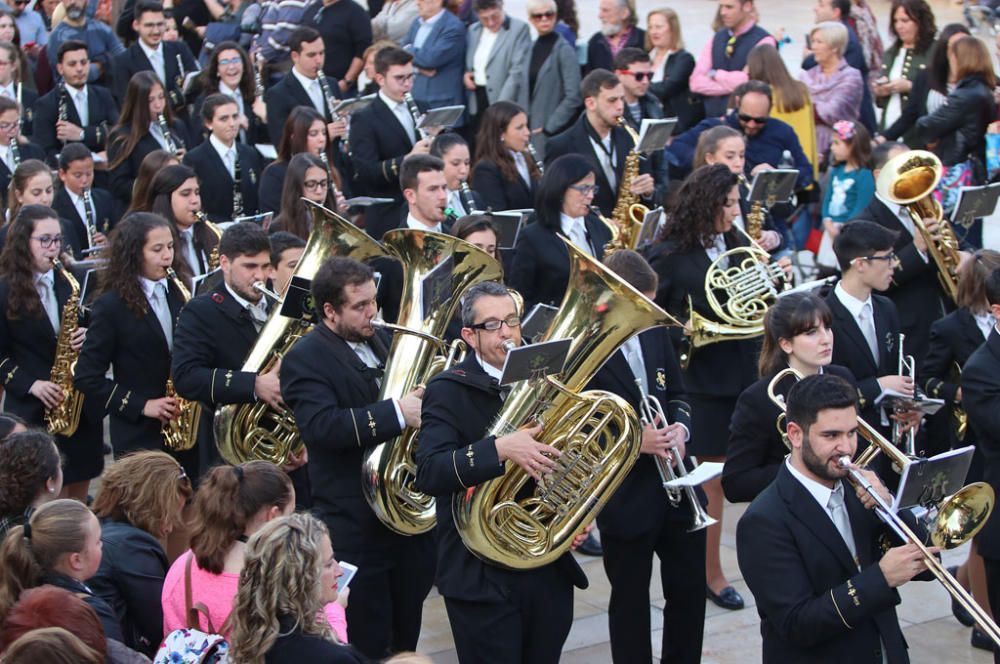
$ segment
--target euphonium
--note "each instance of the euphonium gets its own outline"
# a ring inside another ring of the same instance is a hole
[[[179,416],[161,425],[161,431],[164,441],[164,445],[167,449],[175,451],[191,450],[197,442],[198,428],[202,407],[200,402],[188,400],[178,396],[171,377],[169,377],[166,385],[165,396],[178,399]],[[174,283],[186,303],[191,297],[190,292],[172,268],[166,268],[167,277]]]
[[[626,157],[625,166],[619,186],[616,203],[612,211],[611,224],[602,218],[612,231],[612,239],[605,247],[605,252],[620,249],[635,249],[643,220],[649,209],[639,202],[639,197],[631,192],[632,181],[639,175],[639,168],[638,135],[625,120],[624,116],[619,116],[618,125],[624,129],[632,139],[634,146]]]
[[[397,326],[388,326],[395,331],[379,393],[379,401],[400,398],[443,369],[442,356],[448,353],[441,340],[464,291],[480,282],[502,279],[502,267],[493,257],[469,243],[454,237],[432,232],[397,228],[383,235],[383,244],[388,252],[400,260],[403,272],[403,286]],[[362,484],[365,497],[379,519],[388,527],[401,534],[412,535],[425,532],[435,525],[435,503],[433,498],[415,489],[416,466],[414,458],[417,436],[416,429],[406,428],[397,438],[381,443],[365,453],[362,471]]]
[[[281,466],[293,455],[301,451],[303,445],[292,413],[286,409],[277,410],[262,401],[251,403],[222,405],[216,410],[213,425],[217,447],[223,459],[233,465],[252,460],[267,460]],[[349,257],[361,261],[387,255],[382,246],[363,231],[327,208],[306,199],[302,199],[312,216],[312,227],[306,246],[293,275],[311,280],[325,260],[333,256]],[[245,372],[267,373],[312,326],[310,322],[281,315],[279,306],[275,306],[260,332],[241,369]]]
[[[49,433],[70,437],[77,430],[82,410],[84,396],[73,386],[73,375],[79,352],[72,349],[71,340],[79,325],[79,301],[80,289],[78,281],[58,259],[52,259],[53,266],[69,284],[71,292],[62,309],[54,362],[50,374],[50,381],[60,386],[64,397],[60,404],[52,409],[46,409],[44,416]]]
[[[512,569],[534,568],[553,562],[570,548],[573,538],[593,519],[627,475],[640,453],[642,428],[635,410],[623,399],[612,393],[584,388],[604,362],[633,334],[649,327],[681,324],[605,267],[564,239],[570,259],[570,274],[566,293],[556,315],[541,340],[571,339],[571,344],[560,380],[549,377],[515,384],[486,435],[502,436],[534,423],[545,427],[538,440],[561,450],[556,469],[537,484],[518,466],[507,462],[504,475],[457,494],[451,503],[456,527],[466,546],[479,557]]]
[[[912,150],[891,158],[882,169],[876,183],[876,190],[883,199],[907,208],[914,225],[925,241],[929,255],[936,265],[940,284],[954,301],[957,296],[957,274],[959,263],[959,243],[949,222],[945,219],[941,205],[932,195],[942,176],[943,168],[939,158],[930,151]],[[937,229],[933,234],[927,229],[924,219],[935,219],[938,223]]]

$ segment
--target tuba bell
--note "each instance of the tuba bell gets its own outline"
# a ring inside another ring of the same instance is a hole
[[[535,422],[545,428],[539,440],[560,450],[556,469],[532,487],[532,478],[519,467],[508,462],[504,475],[466,490],[453,499],[452,510],[459,535],[473,554],[510,569],[530,569],[551,563],[568,550],[575,535],[594,518],[626,476],[638,458],[642,431],[638,415],[627,401],[609,392],[583,389],[605,361],[634,333],[654,326],[681,324],[605,267],[561,237],[570,255],[570,274],[567,289],[558,313],[542,336],[542,340],[571,339],[571,345],[560,381],[550,377],[518,383],[511,391],[486,435],[503,436]]]
[[[215,412],[213,426],[218,449],[225,462],[235,465],[252,460],[268,460],[280,466],[302,449],[303,445],[291,411],[287,409],[275,409],[261,401],[253,403],[221,405]],[[343,256],[362,261],[387,255],[383,247],[363,231],[322,205],[303,199],[312,216],[312,227],[307,244],[293,275],[311,279],[328,256]],[[240,370],[247,372],[267,373],[312,326],[310,322],[281,315],[279,307],[275,306]]]
[[[395,229],[382,236],[385,249],[400,261],[403,269],[403,288],[397,325],[379,324],[395,332],[384,373],[378,400],[400,398],[445,368],[446,356],[455,357],[460,341],[449,351],[442,338],[464,291],[480,282],[502,279],[503,271],[497,260],[474,245],[454,237],[432,232],[409,229]],[[380,444],[365,453],[362,471],[363,493],[378,518],[389,528],[403,535],[413,535],[429,531],[436,523],[434,498],[415,489],[416,467],[414,456],[418,430],[407,427],[398,437]]]

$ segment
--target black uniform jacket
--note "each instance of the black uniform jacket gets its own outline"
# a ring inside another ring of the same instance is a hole
[[[54,197],[52,206],[64,223],[65,232],[71,235],[63,241],[74,249],[75,253],[87,248],[89,242],[87,225],[76,207],[73,203],[67,190],[63,187],[58,190]],[[96,230],[107,236],[118,220],[115,210],[115,201],[108,191],[96,188],[91,188],[91,196],[96,216]],[[79,260],[84,257],[81,252],[76,255]]]
[[[198,70],[198,65],[189,47],[182,41],[162,41],[162,52],[164,71],[167,80],[162,82],[172,108],[177,109],[185,106],[184,84],[186,75]],[[119,103],[123,103],[129,82],[135,73],[155,70],[137,40],[114,58],[114,88],[115,96]],[[183,63],[183,71],[178,61]]]
[[[463,362],[433,378],[424,394],[419,441],[416,452],[418,489],[437,498],[437,517],[438,559],[436,583],[443,596],[470,601],[503,601],[506,585],[531,583],[533,571],[512,571],[481,560],[465,546],[454,524],[451,502],[455,494],[504,474],[504,464],[499,461],[494,435],[484,437],[502,404],[499,384],[485,373],[476,356],[471,352]],[[585,589],[589,582],[570,552],[553,562],[565,573],[566,582]]]
[[[535,207],[535,194],[537,186],[537,182],[533,180],[528,185],[519,175],[512,180],[505,177],[502,171],[492,160],[482,159],[475,164],[472,172],[471,181],[487,206],[494,211],[514,209],[531,209]]]
[[[392,534],[378,519],[362,494],[362,460],[371,447],[398,436],[402,431],[392,399],[379,401],[378,372],[368,368],[351,347],[324,324],[320,323],[293,346],[284,359],[280,371],[282,395],[287,405],[293,410],[300,433],[309,453],[308,467],[314,502],[314,513],[330,526],[344,550],[363,551],[393,544]],[[376,355],[384,361],[388,351],[383,336],[375,336],[370,344]]]
[[[109,91],[105,87],[94,85],[86,85],[87,96],[88,124],[82,127],[84,133],[81,142],[93,152],[100,152],[106,149],[110,131],[117,124],[119,117],[118,106]],[[59,102],[62,91],[57,87],[38,99],[35,105],[35,120],[32,140],[44,150],[50,164],[57,165],[58,155],[64,145],[56,136],[56,125],[59,115]],[[68,97],[65,101],[67,121],[77,126],[81,126],[81,121],[75,104]]]
[[[202,191],[203,209],[212,222],[228,222],[234,219],[234,203],[235,181],[228,171],[222,159],[210,140],[206,139],[203,143],[185,154],[182,162],[196,171]],[[263,168],[261,155],[255,149],[239,142],[234,142],[240,169],[240,191],[242,195],[243,210],[240,216],[256,214],[258,209],[258,190],[260,177]]]

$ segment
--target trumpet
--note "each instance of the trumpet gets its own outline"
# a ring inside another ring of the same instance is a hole
[[[893,442],[896,446],[904,449],[908,457],[912,457],[916,456],[915,444],[915,430],[911,427],[907,433],[903,434],[900,422],[894,420],[892,426],[892,438]],[[905,335],[900,333],[898,337],[898,375],[903,376],[908,376],[915,379],[915,361],[912,355],[904,355],[903,347]],[[914,388],[914,397],[918,396],[918,392],[916,386]]]
[[[669,500],[672,506],[677,507],[680,503],[682,497],[680,489],[668,487],[667,483],[688,475],[682,456],[676,448],[671,448],[670,453],[674,463],[657,455],[653,455],[655,462]],[[636,378],[636,384],[642,396],[639,406],[641,422],[645,425],[649,425],[659,430],[667,426],[667,418],[659,400],[645,391],[640,380]],[[693,522],[687,532],[694,532],[715,524],[717,520],[708,515],[701,504],[693,487],[685,486],[682,491],[687,497],[693,512]]]

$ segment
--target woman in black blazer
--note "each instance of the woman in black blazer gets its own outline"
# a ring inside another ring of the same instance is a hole
[[[201,110],[207,96],[216,93],[228,94],[236,100],[240,110],[240,132],[239,141],[251,145],[259,143],[269,143],[265,119],[266,113],[263,97],[257,97],[253,67],[247,53],[237,42],[225,41],[215,46],[202,72],[198,77],[198,94],[191,106],[189,132],[193,147],[199,144],[206,138],[201,120]]]
[[[559,235],[568,238],[580,248],[599,260],[603,259],[605,245],[611,240],[611,231],[590,209],[597,188],[595,174],[589,162],[579,155],[567,154],[553,161],[547,169],[538,190],[535,220],[520,231],[516,243],[508,281],[510,286],[519,291],[524,298],[527,312],[537,303],[559,306],[565,294],[569,278],[569,254]]]
[[[660,277],[656,303],[680,320],[687,321],[691,316],[689,302],[697,313],[711,320],[717,319],[710,306],[704,288],[705,276],[713,260],[723,251],[747,245],[747,239],[732,227],[740,208],[737,176],[725,164],[700,167],[690,175],[678,191],[676,206],[651,253],[650,262]],[[720,341],[692,352],[684,372],[684,381],[692,411],[692,429],[687,452],[703,461],[724,462],[729,434],[728,426],[739,395],[757,378],[756,365],[757,345],[754,340]],[[724,498],[720,481],[716,479],[702,484],[708,498],[707,512],[721,523],[709,527],[707,534],[706,576],[708,597],[723,608],[736,609],[744,607],[743,599],[724,576],[719,557],[722,511]],[[674,339],[678,344],[683,337],[675,330]]]
[[[33,427],[45,428],[45,409],[57,406],[64,398],[61,386],[49,381],[56,354],[58,332],[51,320],[62,326],[69,322],[63,320],[63,309],[70,296],[71,288],[66,278],[53,267],[53,259],[59,256],[62,248],[62,226],[54,210],[43,205],[31,204],[21,208],[13,223],[9,225],[6,243],[0,256],[0,379],[4,388],[4,410],[22,418]],[[56,436],[56,443],[65,458],[63,496],[86,500],[90,480],[100,475],[103,469],[102,417],[93,400],[85,399],[79,425],[72,437]],[[70,338],[71,348],[78,353],[84,342],[86,328],[81,324]],[[42,301],[40,292],[51,294],[48,312]],[[82,282],[82,275],[76,275],[77,282]]]
[[[529,209],[533,207],[536,185],[541,176],[539,167],[528,151],[531,136],[526,112],[514,102],[500,101],[489,106],[483,115],[476,141],[476,152],[471,182],[487,207],[494,211],[517,209]]]
[[[780,421],[782,431],[776,427],[781,409],[770,400],[767,394],[769,384],[776,374],[789,367],[796,370],[804,377],[823,372],[841,376],[854,385],[854,378],[848,369],[830,364],[833,346],[832,315],[824,300],[808,292],[785,296],[768,309],[765,319],[763,344],[759,361],[760,379],[740,394],[731,422],[726,461],[722,477],[722,485],[727,499],[732,502],[750,502],[772,482],[789,451],[783,435],[784,419]],[[779,386],[779,393],[786,394],[796,380],[790,377]]]
[[[302,199],[307,199],[336,212],[341,211],[344,201],[342,194],[330,186],[329,174],[320,158],[310,153],[301,153],[292,157],[285,174],[281,200],[281,212],[274,219],[268,230],[272,232],[284,231],[289,232],[304,240],[308,240],[311,228],[312,218]]]
[[[309,513],[297,513],[270,521],[254,534],[246,545],[245,561],[232,614],[231,659],[250,664],[299,664],[303,662],[322,662],[326,664],[359,664],[367,660],[351,647],[340,644],[323,617],[323,606],[338,599],[338,578],[344,574],[335,557],[329,533],[325,525]]]
[[[663,8],[651,11],[647,17],[646,48],[653,63],[653,76],[649,91],[659,99],[664,109],[664,117],[677,117],[678,122],[675,132],[682,132],[694,126],[704,118],[704,107],[699,97],[690,92],[689,80],[696,63],[693,55],[684,49],[679,17],[673,9]]]
[[[145,156],[154,150],[164,149],[180,157],[186,145],[187,132],[183,122],[174,118],[164,92],[164,87],[152,71],[136,73],[129,82],[118,125],[111,131],[108,142],[108,163],[111,191],[126,207],[130,203],[135,179]],[[162,115],[167,126],[169,138],[164,133],[158,119]]]
[[[174,249],[175,236],[169,221],[146,211],[128,214],[112,232],[109,266],[101,273],[101,294],[93,306],[89,331],[75,370],[75,385],[104,408],[110,419],[110,438],[116,457],[140,449],[164,449],[160,426],[179,414],[177,398],[165,396],[166,383],[169,377],[174,323],[185,301],[176,283],[167,278],[166,268],[172,268],[179,276],[189,274],[182,258]],[[165,289],[170,329],[164,330],[152,303],[163,295],[158,292],[160,285]],[[113,367],[113,379],[106,378],[109,366]],[[197,469],[193,464],[187,471],[193,477]]]

